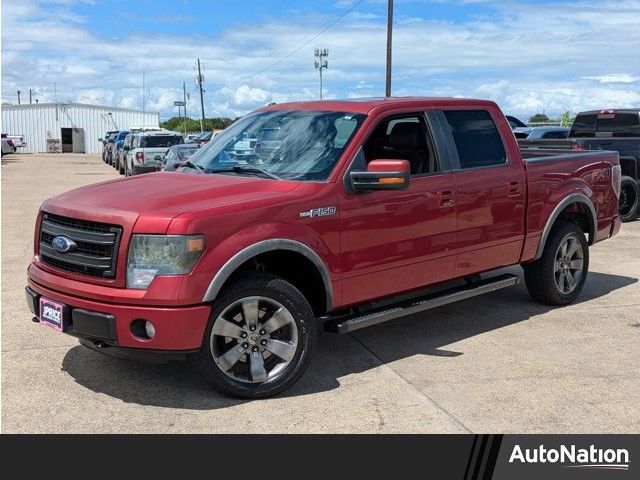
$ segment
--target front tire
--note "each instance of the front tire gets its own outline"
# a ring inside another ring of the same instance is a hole
[[[534,262],[523,265],[525,282],[529,294],[538,302],[548,305],[565,305],[574,301],[581,293],[588,273],[589,257],[588,243],[582,230],[576,224],[565,222],[558,222],[552,229],[540,259]]]
[[[317,326],[314,314],[308,302],[297,288],[282,278],[267,273],[257,273],[236,280],[221,292],[212,311],[200,351],[196,357],[196,365],[209,384],[220,393],[237,398],[254,399],[273,396],[292,386],[302,375],[309,365],[316,346]]]
[[[621,187],[619,205],[619,211],[621,222],[628,222],[634,219],[638,216],[640,203],[640,187],[637,181],[628,176],[623,176],[621,180]]]

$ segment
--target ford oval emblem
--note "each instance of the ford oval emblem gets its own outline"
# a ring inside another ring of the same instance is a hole
[[[69,238],[65,236],[56,236],[52,241],[52,246],[57,252],[62,253],[66,253],[76,249],[77,245],[74,241]]]

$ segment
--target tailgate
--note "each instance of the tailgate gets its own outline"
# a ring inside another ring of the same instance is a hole
[[[161,159],[167,151],[169,147],[161,147],[155,148],[146,148],[142,149],[144,154],[144,160],[143,162],[145,166],[154,166],[157,160]]]

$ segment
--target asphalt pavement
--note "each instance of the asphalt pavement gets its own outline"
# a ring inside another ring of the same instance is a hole
[[[33,252],[33,227],[39,204],[49,197],[75,187],[118,177],[117,172],[94,155],[43,154],[5,156],[2,160],[2,431],[6,433],[47,432],[130,433],[376,433],[424,432],[429,433],[482,432],[555,433],[638,433],[640,422],[640,221],[624,224],[618,237],[592,247],[590,272],[580,301],[560,309],[534,304],[521,285],[343,336],[321,333],[315,362],[297,385],[277,397],[258,401],[240,401],[223,397],[205,385],[187,363],[151,365],[110,358],[81,347],[75,339],[33,323],[25,302],[26,269]]]

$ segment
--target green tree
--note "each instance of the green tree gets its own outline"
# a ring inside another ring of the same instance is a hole
[[[203,124],[204,131],[211,131],[215,129],[223,129],[229,126],[233,121],[232,119],[224,117],[215,117],[213,118],[206,118]],[[160,126],[168,130],[178,131],[183,132],[185,125],[185,119],[182,117],[173,117],[160,123]],[[186,120],[186,132],[200,132],[200,120],[187,117]]]
[[[573,116],[572,116],[570,111],[565,111],[562,116],[561,119],[561,126],[568,127],[572,125],[574,118]]]
[[[529,118],[529,123],[536,123],[549,122],[550,120],[545,114],[537,113]]]

